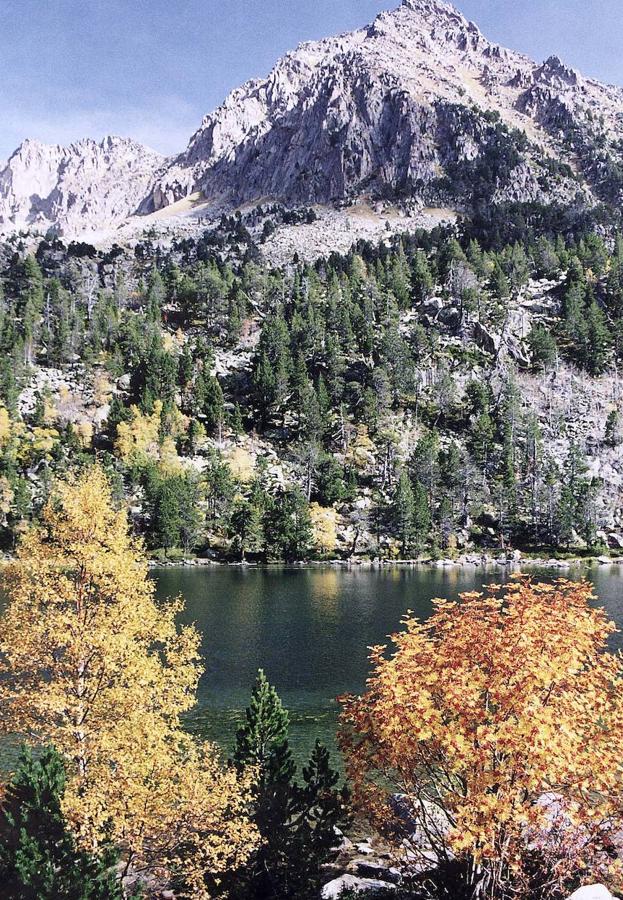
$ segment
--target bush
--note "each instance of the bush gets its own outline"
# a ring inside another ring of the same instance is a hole
[[[486,594],[464,593],[456,603],[437,601],[434,615],[425,625],[408,617],[403,632],[392,637],[396,650],[390,659],[381,647],[372,651],[373,672],[364,696],[344,699],[341,739],[357,803],[392,839],[407,840],[413,859],[421,865],[432,850],[444,870],[463,885],[452,897],[512,898],[550,898],[566,896],[579,871],[589,871],[594,881],[612,876],[606,848],[611,832],[621,827],[619,771],[623,740],[622,661],[605,650],[613,627],[601,609],[590,608],[591,588],[587,583],[534,584],[522,577],[504,588],[490,585]],[[401,796],[388,803],[388,788]],[[442,878],[436,896],[444,896]]]

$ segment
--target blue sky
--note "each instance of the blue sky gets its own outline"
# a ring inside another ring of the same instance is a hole
[[[206,113],[218,105],[230,89],[249,78],[266,74],[281,53],[303,40],[313,39],[366,24],[380,11],[399,4],[390,0],[0,0],[0,159],[7,157],[25,136],[62,144],[83,136],[100,137],[107,133],[128,134],[167,154],[181,150]],[[456,5],[490,37],[541,60],[554,52],[586,73],[623,86],[623,0],[458,0]]]

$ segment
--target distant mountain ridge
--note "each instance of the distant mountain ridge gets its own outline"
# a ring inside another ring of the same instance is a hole
[[[62,149],[24,142],[0,174],[0,230],[53,227],[63,233],[115,226],[137,213],[144,215],[163,210],[187,198],[199,196],[213,213],[268,199],[289,205],[338,203],[364,197],[397,200],[467,210],[478,204],[511,201],[618,203],[623,193],[623,89],[585,78],[554,55],[541,64],[491,42],[451,4],[438,0],[404,0],[398,9],[380,14],[370,26],[320,41],[305,43],[283,57],[265,79],[252,80],[231,93],[220,107],[206,116],[181,155],[167,159],[131,141],[110,137],[100,144],[88,140]]]
[[[30,229],[44,232],[50,228],[69,233],[93,232],[114,227],[135,212],[153,181],[154,170],[162,163],[162,155],[130,139],[110,136],[99,142],[91,139],[82,140],[65,147],[26,139],[13,154],[0,174],[0,230]]]

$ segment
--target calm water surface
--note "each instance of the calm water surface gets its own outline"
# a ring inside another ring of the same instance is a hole
[[[292,715],[292,744],[298,756],[305,755],[317,736],[333,747],[338,707],[334,698],[345,692],[359,692],[364,686],[368,668],[368,646],[385,642],[387,636],[399,628],[404,613],[410,608],[423,619],[431,614],[433,597],[454,598],[459,591],[477,589],[487,582],[500,581],[500,574],[464,569],[388,569],[383,571],[327,569],[207,569],[175,568],[154,571],[160,599],[182,594],[186,602],[185,622],[195,622],[202,635],[202,649],[206,670],[199,687],[198,704],[190,718],[189,727],[229,749],[245,708],[257,669],[262,666]],[[623,628],[623,566],[593,568],[588,574],[610,617]],[[616,635],[615,643],[623,646],[623,635]],[[572,572],[564,577],[582,577],[582,572]]]

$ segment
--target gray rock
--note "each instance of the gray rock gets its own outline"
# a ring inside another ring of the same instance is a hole
[[[26,140],[0,170],[0,230],[11,231],[25,226],[44,232],[52,226],[66,234],[114,228],[137,212],[148,214],[202,193],[205,202],[200,215],[188,205],[185,222],[202,227],[201,219],[222,210],[267,197],[291,205],[348,203],[364,198],[383,229],[388,219],[377,198],[402,185],[411,186],[411,206],[461,209],[472,201],[472,185],[460,173],[467,163],[486,156],[498,126],[482,113],[494,107],[505,125],[520,128],[522,115],[531,140],[519,150],[517,164],[492,186],[489,201],[569,201],[582,191],[588,200],[623,137],[623,97],[620,92],[580,75],[553,56],[541,65],[491,42],[446,0],[404,0],[396,10],[381,13],[368,27],[317,42],[307,42],[283,57],[265,79],[254,79],[233,91],[219,108],[204,118],[183,152],[169,160],[128,139],[108,137],[99,143],[85,139],[65,148]],[[561,167],[553,178],[543,166],[544,153],[563,163],[577,162],[573,150],[558,142],[561,120],[569,133],[576,128],[588,142],[603,134],[602,169],[590,153],[575,177]],[[444,185],[444,174],[458,170],[454,184]],[[585,114],[590,108],[600,111],[593,125]],[[325,246],[331,247],[330,235],[324,235]],[[172,219],[171,228],[183,226]]]
[[[396,886],[387,882],[374,879],[362,878],[347,874],[345,874],[323,886],[320,896],[323,900],[338,900],[342,893],[347,890],[357,894],[365,894],[373,891],[386,890],[394,890]],[[596,898],[596,900],[601,900],[601,898]]]
[[[607,888],[602,884],[596,884],[582,887],[575,891],[567,900],[614,900],[613,896]]]

